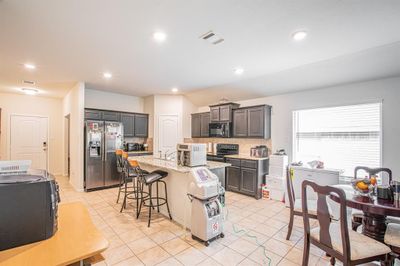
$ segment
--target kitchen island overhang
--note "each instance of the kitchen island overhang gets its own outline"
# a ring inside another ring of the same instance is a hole
[[[171,161],[155,158],[151,156],[132,156],[127,159],[135,160],[139,163],[141,168],[147,171],[151,172],[155,170],[162,170],[168,172],[168,176],[163,179],[167,184],[168,201],[171,214],[173,220],[186,228],[190,229],[191,213],[191,203],[187,195],[189,185],[192,181],[191,170],[195,167],[189,167],[177,165],[176,161]],[[223,186],[225,182],[225,168],[232,164],[212,161],[207,161],[206,167],[211,171],[218,176]],[[160,212],[167,217],[168,217],[167,207],[164,205],[160,207]],[[160,196],[164,197],[165,195],[163,189],[159,189]],[[155,189],[153,189],[154,193]]]

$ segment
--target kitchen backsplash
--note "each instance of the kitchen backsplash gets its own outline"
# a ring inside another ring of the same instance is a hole
[[[270,154],[271,154],[272,148],[272,143],[270,139],[269,140],[261,139],[255,139],[227,138],[185,138],[184,141],[186,143],[220,143],[239,144],[239,154],[243,154],[248,155],[250,154],[250,149],[255,146],[261,145],[265,145],[268,147],[269,153]]]

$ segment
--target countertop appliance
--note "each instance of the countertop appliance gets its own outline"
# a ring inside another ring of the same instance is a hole
[[[237,144],[233,144],[220,143],[216,144],[216,152],[213,154],[207,154],[207,160],[213,161],[224,162],[225,160],[224,156],[227,155],[234,155],[239,154],[239,145]]]
[[[220,237],[224,237],[223,230],[223,215],[222,206],[219,200],[219,186],[218,177],[205,167],[198,167],[191,170],[192,181],[189,186],[188,195],[192,203],[191,214],[191,233],[193,238],[203,241],[207,247],[211,241]]]
[[[58,203],[60,200],[58,190],[58,186],[53,176],[42,170],[31,170],[26,173],[20,174],[0,174],[0,251],[39,241],[50,238],[57,230],[57,217]]]
[[[123,128],[122,123],[114,122],[87,120],[85,124],[85,189],[86,191],[94,189],[113,186],[119,184],[119,175],[117,171],[115,150],[123,147]]]
[[[230,122],[216,122],[214,123],[210,123],[209,126],[209,137],[224,138],[230,138],[232,134],[232,123]]]
[[[128,152],[133,151],[144,151],[145,149],[144,144],[138,143],[125,143],[125,145],[124,150]]]
[[[250,156],[253,157],[259,158],[268,157],[268,150],[267,146],[263,145],[258,145],[260,146],[252,147],[250,150]]]
[[[196,166],[202,166],[207,164],[207,148],[206,144],[196,143],[187,143],[183,144],[177,144],[177,159],[178,165],[185,166],[193,167]]]

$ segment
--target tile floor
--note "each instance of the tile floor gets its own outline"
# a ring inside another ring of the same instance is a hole
[[[134,209],[130,204],[123,214],[119,212],[121,205],[116,203],[118,189],[114,188],[87,193],[75,191],[69,183],[67,177],[56,177],[59,183],[62,202],[82,201],[87,207],[94,223],[109,241],[110,245],[108,249],[100,255],[87,260],[94,266],[112,265],[123,266],[148,265],[226,265],[283,265],[287,266],[301,265],[303,240],[302,219],[296,218],[293,232],[290,241],[285,240],[286,235],[289,212],[283,203],[270,200],[257,200],[253,198],[230,192],[226,192],[226,200],[227,210],[224,233],[225,237],[211,243],[209,247],[191,239],[191,235],[177,224],[159,214],[154,216],[150,228],[147,227],[147,216],[144,212],[138,220],[133,217]],[[309,265],[329,265],[329,260],[321,250],[312,246],[311,251]]]

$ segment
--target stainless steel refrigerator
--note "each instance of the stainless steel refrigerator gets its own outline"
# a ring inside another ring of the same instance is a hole
[[[123,127],[122,123],[114,122],[87,120],[85,123],[85,190],[95,189],[112,186],[119,183],[119,175],[117,171],[115,150],[121,148],[123,144]]]

